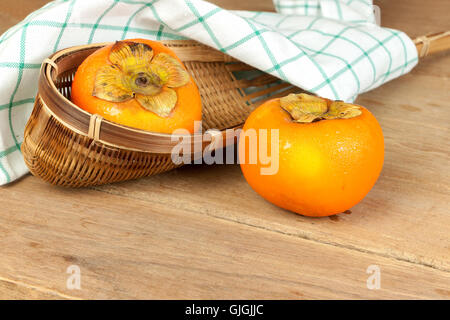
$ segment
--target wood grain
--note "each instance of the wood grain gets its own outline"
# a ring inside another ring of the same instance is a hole
[[[175,209],[168,204],[131,198],[128,194],[118,195],[91,190],[75,190],[55,188],[29,176],[20,183],[21,188],[9,193],[6,187],[0,191],[3,207],[0,222],[3,230],[1,242],[5,245],[0,253],[0,269],[4,278],[29,283],[36,287],[43,287],[64,297],[71,296],[86,298],[212,298],[374,298],[445,298],[450,284],[450,273],[421,265],[405,262],[290,234],[200,213],[193,207]],[[380,266],[382,274],[382,290],[376,291],[366,289],[367,267],[373,264]],[[65,269],[74,264],[81,268],[81,291],[65,289],[67,276]],[[34,195],[25,203],[17,204],[30,194]],[[66,201],[77,197],[81,202]],[[169,194],[173,189],[160,188]]]
[[[29,300],[53,300],[78,299],[75,297],[70,297],[66,295],[62,295],[46,288],[33,286],[20,282],[15,281],[8,279],[0,279],[0,300],[24,299],[25,298]]]
[[[374,113],[382,126],[386,141],[386,160],[381,177],[369,195],[349,213],[322,219],[306,218],[280,209],[268,203],[254,193],[245,181],[237,165],[209,166],[189,166],[154,177],[91,189],[73,190],[52,187],[30,176],[0,190],[0,298],[26,299],[125,298],[280,298],[296,299],[337,298],[450,299],[450,173],[450,136],[448,122],[450,114],[450,55],[445,53],[424,59],[411,73],[359,97],[357,102],[366,106]],[[449,29],[447,0],[437,0],[429,4],[419,1],[382,1],[376,1],[381,7],[383,25],[402,29],[412,36]],[[271,0],[254,1],[214,0],[221,6],[234,9],[271,10]],[[73,264],[80,266],[82,275],[81,291],[66,289],[67,267]],[[381,269],[381,290],[369,290],[366,286],[368,265],[378,265]],[[23,14],[41,5],[44,1],[29,0],[24,5]],[[5,0],[0,7],[0,16],[9,14],[3,3],[13,1]],[[22,18],[17,12],[13,19]]]
[[[0,9],[0,32],[2,33],[26,17],[30,13],[35,10],[41,7],[51,1],[47,0],[1,0]]]

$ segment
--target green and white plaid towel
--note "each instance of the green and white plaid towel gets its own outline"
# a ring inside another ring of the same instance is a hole
[[[94,0],[57,0],[32,13],[22,22],[10,29],[0,37],[0,185],[6,184],[18,178],[27,172],[20,150],[25,124],[31,112],[37,89],[37,80],[41,62],[52,53],[66,47],[90,43],[120,40],[125,38],[174,39],[191,38],[216,48],[265,72],[324,97],[352,101],[359,93],[369,90],[410,71],[418,61],[415,46],[403,32],[380,27],[375,24],[371,0],[273,0],[278,13],[258,12],[228,11],[202,0]]]

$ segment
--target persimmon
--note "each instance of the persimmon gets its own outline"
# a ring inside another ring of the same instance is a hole
[[[283,98],[270,100],[260,106],[251,113],[244,125],[240,140],[240,159],[242,171],[246,180],[254,190],[271,203],[288,210],[307,216],[327,216],[343,212],[360,202],[373,187],[382,169],[384,158],[384,141],[381,128],[375,117],[364,107],[339,101],[333,101],[305,94],[291,94]],[[269,144],[271,140],[271,129],[278,129],[278,171],[273,174],[262,174],[261,168],[266,166],[259,157],[251,164],[248,155],[251,150],[247,132],[254,130],[259,140],[262,131],[267,130],[267,140],[259,141],[258,148],[265,148],[273,153],[273,146]]]
[[[144,39],[131,39],[117,42],[99,49],[86,58],[79,67],[73,80],[71,96],[72,102],[81,108],[93,114],[98,114],[108,120],[131,127],[151,131],[165,133],[171,133],[176,129],[187,129],[192,133],[194,129],[194,121],[201,120],[202,111],[199,91],[193,79],[175,53],[161,43]]]

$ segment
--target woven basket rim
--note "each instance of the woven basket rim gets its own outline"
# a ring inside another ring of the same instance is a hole
[[[89,136],[92,124],[96,119],[101,121],[102,132],[108,129],[109,135],[105,137],[97,136],[92,138],[110,146],[134,151],[169,154],[175,145],[182,145],[191,147],[183,150],[194,150],[193,146],[201,142],[202,150],[213,141],[219,138],[216,132],[195,133],[190,135],[161,133],[148,131],[130,127],[113,122],[90,113],[84,110],[65,97],[57,88],[54,81],[59,73],[58,62],[67,57],[88,50],[94,50],[115,43],[113,42],[106,42],[70,47],[56,52],[43,61],[39,77],[39,90],[38,95],[43,105],[50,113],[54,117],[68,128],[82,135]],[[196,47],[202,52],[189,61],[203,61],[197,57],[206,53],[211,53],[205,62],[219,61],[226,62],[238,61],[215,49],[202,44],[194,40],[163,40],[162,43],[171,47]],[[226,128],[221,133],[224,146],[235,142],[235,138],[231,139],[225,135]],[[226,129],[235,129],[242,128],[244,121],[238,125]],[[135,143],[137,138],[141,143]]]

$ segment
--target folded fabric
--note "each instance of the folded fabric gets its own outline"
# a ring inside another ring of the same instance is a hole
[[[114,41],[128,38],[169,39],[193,39],[215,48],[270,74],[323,97],[351,101],[360,93],[374,88],[411,70],[417,62],[417,54],[413,42],[402,32],[375,25],[371,0],[273,0],[278,13],[264,12],[229,11],[202,0],[157,0],[153,1],[109,0],[57,0],[32,13],[22,22],[8,30],[0,38],[0,68],[1,72],[0,97],[0,185],[6,184],[18,178],[27,172],[20,151],[24,128],[31,111],[37,90],[37,80],[41,62],[53,52],[67,47],[98,42]]]

